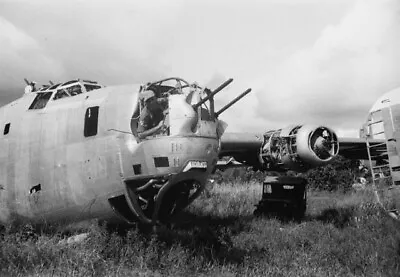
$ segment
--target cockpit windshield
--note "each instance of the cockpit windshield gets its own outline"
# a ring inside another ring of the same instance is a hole
[[[103,86],[92,84],[84,84],[84,86],[87,92],[98,89],[99,89]]]
[[[186,81],[184,79],[178,78],[168,78],[156,82],[150,83],[149,83],[143,87],[147,90],[149,90],[149,89],[154,91],[156,95],[156,97],[160,97],[165,96],[176,94],[189,94],[191,90],[196,89],[203,89],[195,83],[194,84],[190,84]]]
[[[97,82],[90,81],[86,80],[81,80],[77,79],[79,80],[74,80],[66,82],[62,84],[58,84],[48,89],[57,89],[55,94],[52,100],[56,100],[81,94],[87,92],[97,89],[99,89],[103,87],[102,85],[97,84]]]
[[[28,109],[41,109],[45,107],[50,99],[55,100],[71,97],[94,90],[104,87],[96,82],[87,80],[83,80],[77,79],[79,80],[73,80],[62,83],[57,84],[50,86],[44,86],[38,90],[35,98]]]

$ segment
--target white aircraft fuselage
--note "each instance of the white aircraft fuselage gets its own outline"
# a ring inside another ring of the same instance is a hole
[[[79,92],[74,91],[67,82],[53,89],[45,89],[26,95],[0,109],[0,126],[4,126],[0,144],[0,224],[18,220],[36,223],[46,222],[73,221],[96,218],[112,221],[155,223],[166,220],[173,214],[187,206],[203,189],[207,178],[217,161],[219,148],[219,138],[217,132],[218,120],[209,118],[203,121],[201,113],[208,113],[202,106],[196,110],[186,101],[187,95],[178,92],[163,95],[168,99],[168,106],[165,111],[163,127],[154,133],[141,138],[137,131],[140,109],[139,97],[144,86],[133,85],[106,87],[97,87],[93,90],[85,91],[86,83],[79,81],[73,85]],[[192,96],[201,90],[192,89]]]

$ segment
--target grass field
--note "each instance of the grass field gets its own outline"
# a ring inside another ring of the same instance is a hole
[[[143,233],[134,228],[122,235],[108,232],[106,228],[93,223],[89,225],[89,237],[81,243],[73,244],[59,243],[63,236],[61,232],[53,233],[28,234],[25,228],[15,231],[11,226],[4,229],[0,239],[0,276],[182,276],[400,276],[400,223],[387,216],[374,202],[371,191],[363,191],[345,194],[339,193],[309,192],[308,208],[305,219],[301,222],[282,222],[278,219],[262,217],[257,218],[252,215],[254,207],[261,197],[261,187],[254,183],[236,184],[218,184],[210,188],[185,211],[176,218],[171,228],[159,228],[156,233]]]

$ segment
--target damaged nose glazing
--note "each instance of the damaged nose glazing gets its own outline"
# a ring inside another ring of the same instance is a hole
[[[121,157],[121,164],[125,186],[125,205],[130,211],[124,211],[124,215],[131,213],[131,218],[135,218],[144,223],[154,224],[166,222],[172,216],[190,204],[201,192],[204,188],[207,178],[214,168],[218,158],[219,148],[219,140],[224,130],[224,125],[215,117],[213,96],[233,80],[226,82],[213,92],[195,85],[191,85],[181,79],[173,78],[149,84],[142,88],[143,96],[140,101],[139,108],[140,114],[133,117],[132,132],[137,135],[138,144],[128,152]],[[170,80],[177,82],[172,86],[165,83]],[[128,222],[133,221],[124,216]],[[116,206],[111,205],[118,212]]]

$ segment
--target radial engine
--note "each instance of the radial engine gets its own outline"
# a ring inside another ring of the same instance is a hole
[[[337,135],[330,129],[324,126],[312,125],[299,125],[292,126],[282,129],[269,131],[264,134],[259,159],[263,170],[267,170],[284,171],[291,170],[299,172],[303,172],[313,167],[325,165],[331,162],[334,157],[338,154],[339,146]]]

